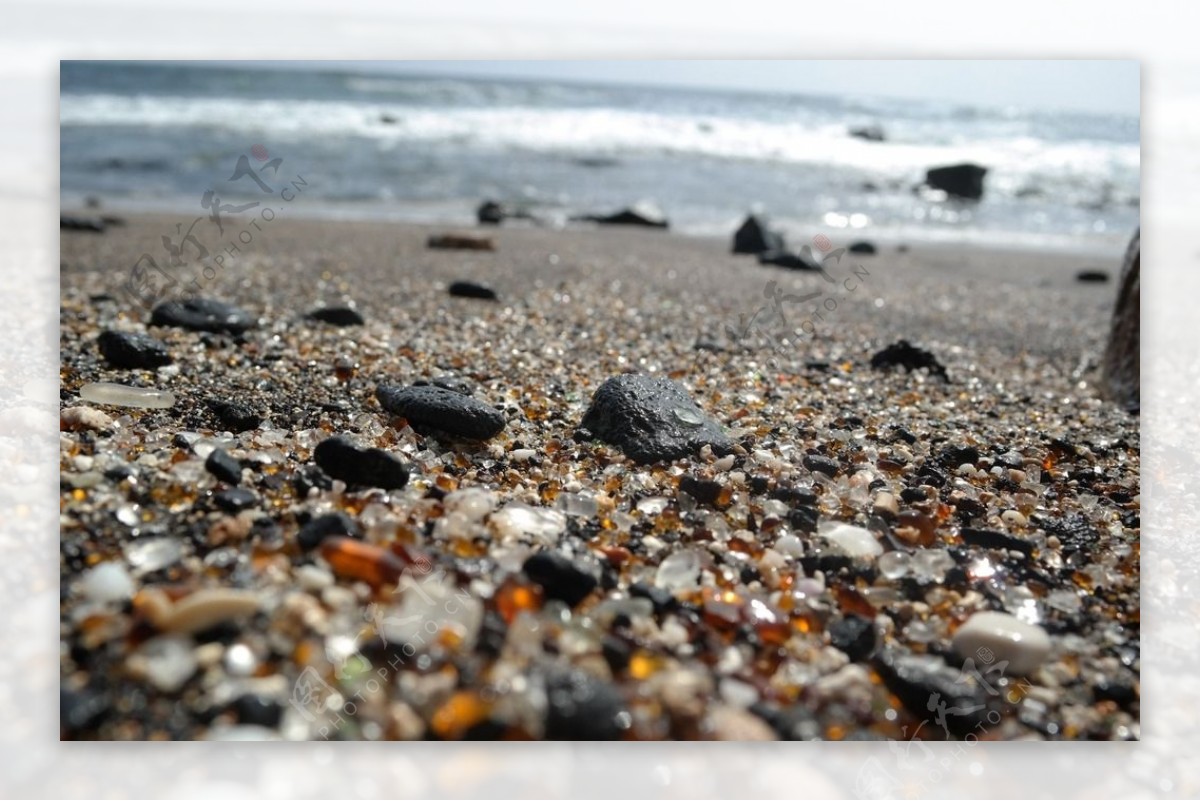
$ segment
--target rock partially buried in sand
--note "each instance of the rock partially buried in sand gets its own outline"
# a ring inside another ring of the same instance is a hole
[[[105,382],[84,384],[79,390],[80,398],[86,402],[122,407],[162,409],[171,408],[176,402],[175,396],[169,392]]]
[[[443,234],[430,236],[427,241],[427,248],[434,249],[495,251],[494,241],[489,237],[461,234]]]
[[[605,225],[629,225],[665,229],[669,228],[669,223],[663,212],[651,203],[641,202],[629,208],[607,215],[585,215],[576,219],[593,222]]]
[[[759,265],[776,266],[794,270],[815,271],[821,271],[821,265],[805,255],[783,251],[766,251],[758,255],[758,261]]]
[[[873,355],[870,366],[875,369],[885,369],[898,366],[903,367],[909,372],[915,369],[928,369],[931,375],[936,375],[948,382],[948,377],[944,367],[931,352],[915,346],[905,340],[900,340]]]
[[[732,450],[732,443],[718,423],[703,412],[684,388],[670,379],[639,374],[625,374],[607,380],[596,392],[576,434],[577,439],[598,439],[618,448],[641,465],[696,455],[704,445],[710,445],[714,452],[722,455]]]
[[[403,388],[382,385],[377,388],[376,396],[383,408],[393,415],[404,418],[415,427],[425,427],[442,431],[465,439],[484,440],[494,437],[504,429],[506,422],[504,415],[498,410],[475,398],[444,387],[431,385],[415,385]]]
[[[1076,273],[1076,281],[1083,283],[1107,283],[1109,280],[1109,273],[1099,270],[1084,270]]]
[[[101,354],[111,366],[126,369],[152,369],[170,364],[172,359],[164,343],[148,335],[127,332],[105,331],[100,334],[97,343]]]
[[[364,325],[365,319],[357,310],[350,307],[323,307],[310,312],[307,316],[311,319],[340,327]]]
[[[240,333],[257,326],[257,320],[244,310],[218,300],[203,298],[193,298],[181,301],[168,301],[160,304],[153,309],[150,324],[159,326],[178,327],[191,330],[218,333]]]
[[[883,128],[876,124],[852,128],[848,131],[849,136],[871,142],[883,142],[886,138]]]
[[[770,229],[766,219],[755,215],[749,215],[735,233],[732,248],[733,254],[758,254],[766,252],[779,252],[784,251],[786,247],[784,237],[778,232]]]
[[[449,286],[448,291],[451,296],[487,300],[497,300],[497,295],[495,291],[488,287],[471,282],[463,281],[456,281]]]
[[[347,437],[335,436],[323,440],[314,450],[313,456],[316,463],[330,477],[343,481],[348,485],[374,487],[385,489],[400,489],[407,484],[409,476],[408,468],[395,456],[379,448],[362,448]]]
[[[866,241],[857,241],[848,246],[847,251],[854,254],[873,255],[877,254],[877,248],[873,243]]]
[[[1108,343],[1104,354],[1102,382],[1105,394],[1131,411],[1140,408],[1140,229],[1135,234],[1126,252],[1118,288],[1118,296],[1114,309]]]
[[[969,658],[989,664],[996,663],[1007,663],[1006,670],[1010,674],[1027,675],[1036,670],[1049,654],[1051,644],[1048,634],[1040,627],[1023,621],[1010,614],[991,611],[977,612],[955,632],[952,643],[955,652],[965,659]]]
[[[926,173],[925,182],[928,186],[945,191],[948,195],[967,199],[980,200],[984,192],[984,177],[988,170],[983,167],[969,163],[931,168]]]

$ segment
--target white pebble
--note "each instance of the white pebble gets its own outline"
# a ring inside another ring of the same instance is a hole
[[[686,589],[698,586],[701,563],[698,553],[689,549],[675,552],[664,559],[660,564],[656,573],[655,583],[657,587],[673,591],[679,589]]]
[[[958,629],[952,640],[953,648],[960,656],[988,664],[995,662],[1007,662],[1006,671],[1018,675],[1026,675],[1036,670],[1049,654],[1051,643],[1045,630],[1006,613],[988,611],[977,613]]]
[[[162,692],[174,692],[180,689],[195,672],[198,666],[190,638],[177,636],[161,636],[149,640],[130,657],[131,672],[144,677]]]
[[[82,386],[79,391],[81,399],[89,402],[122,407],[150,408],[161,409],[171,408],[175,403],[175,396],[170,392],[104,382],[96,382]]]
[[[496,505],[496,496],[490,491],[479,488],[469,488],[456,491],[449,494],[443,499],[443,504],[447,512],[458,513],[471,522],[478,522],[492,512]]]
[[[726,472],[732,469],[736,462],[736,458],[734,454],[729,454],[715,461],[712,466],[715,471],[720,472]]]
[[[787,556],[798,558],[804,555],[804,547],[803,542],[800,538],[793,534],[783,534],[777,540],[774,547],[777,551]]]
[[[511,502],[490,516],[489,522],[501,539],[507,541],[517,541],[525,535],[543,544],[552,546],[557,544],[558,535],[566,528],[566,518],[561,512],[532,506],[518,502]]]
[[[82,593],[91,601],[103,603],[127,600],[133,596],[135,589],[134,583],[125,567],[117,562],[105,562],[89,570],[84,574],[80,586]]]
[[[1020,526],[1026,525],[1027,521],[1024,515],[1015,510],[1007,510],[1001,515],[1001,519],[1006,523],[1013,525]]]
[[[512,450],[509,455],[510,460],[514,462],[525,462],[534,458],[537,454],[536,450],[526,448]]]
[[[60,426],[68,430],[93,430],[100,431],[112,429],[114,422],[111,417],[100,410],[89,407],[80,406],[64,409],[60,415]]]
[[[853,558],[860,558],[871,559],[883,553],[883,548],[872,533],[864,528],[839,522],[825,523],[820,526],[818,532],[821,537],[839,548]]]

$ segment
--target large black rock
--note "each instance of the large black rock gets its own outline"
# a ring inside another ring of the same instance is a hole
[[[576,434],[577,439],[599,439],[622,450],[629,457],[642,464],[672,460],[696,454],[705,445],[710,445],[717,454],[729,453],[732,443],[717,422],[703,412],[684,388],[670,379],[639,374],[624,374],[608,380],[597,390]]]
[[[926,174],[925,183],[932,188],[944,190],[949,195],[962,198],[977,200],[982,198],[984,191],[984,177],[988,170],[981,166],[969,163],[930,168]]]
[[[471,396],[440,386],[425,384],[401,388],[383,385],[377,387],[376,396],[383,408],[390,413],[404,418],[416,428],[422,427],[439,430],[466,439],[485,440],[495,436],[504,429],[506,422],[504,415],[497,409]]]
[[[755,215],[749,215],[735,233],[732,250],[733,254],[758,254],[768,252],[783,252],[786,248],[784,238],[781,234],[770,229],[765,219]]]
[[[241,309],[217,300],[204,298],[194,298],[181,301],[168,301],[160,304],[153,309],[150,324],[160,326],[179,327],[192,330],[219,333],[240,333],[257,326],[257,320],[251,315]]]
[[[361,448],[347,437],[336,436],[323,440],[313,451],[314,462],[330,477],[344,481],[347,485],[377,487],[384,489],[398,489],[406,486],[409,476],[408,468],[395,456],[379,448]]]
[[[1131,410],[1140,409],[1140,228],[1135,234],[1126,252],[1118,289],[1118,294],[1103,362],[1102,388],[1109,397]]]

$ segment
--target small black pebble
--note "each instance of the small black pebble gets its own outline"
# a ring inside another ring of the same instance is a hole
[[[213,497],[214,504],[220,509],[230,514],[235,514],[255,506],[258,500],[256,495],[248,489],[242,488],[231,488],[216,493]]]
[[[283,708],[275,701],[253,694],[249,694],[241,696],[233,702],[232,708],[239,722],[243,724],[261,726],[272,729],[278,727],[282,718]]]
[[[356,310],[349,307],[325,307],[311,311],[307,316],[311,319],[340,327],[364,325],[366,319]]]
[[[865,241],[857,241],[848,246],[847,250],[851,253],[873,255],[877,253],[877,248],[873,243]]]
[[[253,316],[238,308],[217,300],[202,298],[193,298],[182,301],[169,301],[160,304],[153,309],[150,324],[157,326],[169,326],[214,333],[241,333],[257,325],[257,321]]]
[[[697,478],[690,475],[684,475],[679,482],[679,490],[688,494],[701,503],[709,505],[715,505],[723,488],[720,483],[714,480]]]
[[[830,458],[816,454],[806,454],[803,458],[803,463],[806,468],[813,472],[821,473],[831,477],[835,477],[841,469],[838,462]]]
[[[297,534],[297,543],[303,551],[310,551],[318,547],[325,538],[332,536],[344,536],[361,539],[363,534],[356,521],[341,512],[328,514],[315,518],[304,525]]]
[[[241,480],[241,464],[225,450],[220,448],[215,448],[206,459],[205,464],[207,471],[221,481],[233,485],[239,484]]]
[[[378,448],[361,448],[346,437],[337,436],[328,438],[317,445],[313,453],[314,461],[329,476],[354,486],[378,487],[384,489],[399,489],[407,484],[409,472],[406,466],[394,455]]]
[[[209,399],[208,405],[224,429],[233,433],[242,433],[256,428],[262,423],[262,415],[246,403],[238,401],[228,401],[220,399]]]
[[[598,584],[597,578],[591,573],[578,567],[569,559],[559,553],[548,551],[541,551],[528,558],[525,562],[522,569],[526,576],[542,587],[547,597],[558,599],[573,607],[589,596],[596,588]]]
[[[928,369],[929,373],[948,381],[948,377],[945,368],[931,352],[915,346],[905,340],[900,340],[873,355],[871,361],[872,369],[882,369],[899,366],[910,372],[916,369]]]
[[[172,359],[164,343],[148,335],[114,331],[103,331],[97,341],[100,353],[111,366],[124,369],[152,369],[170,364]]]
[[[865,617],[851,614],[833,623],[829,628],[831,644],[844,652],[852,661],[859,662],[869,658],[875,648],[876,642],[876,633],[873,621]]]
[[[451,296],[489,300],[497,300],[497,295],[495,291],[485,286],[471,282],[463,281],[456,281],[449,285],[449,293]]]
[[[628,715],[622,698],[614,687],[581,670],[572,671],[547,677],[547,710],[545,735],[548,740],[567,740],[590,741],[618,739],[628,724],[624,720]]]
[[[1085,270],[1077,273],[1076,280],[1085,283],[1105,283],[1109,281],[1109,273],[1098,270]]]

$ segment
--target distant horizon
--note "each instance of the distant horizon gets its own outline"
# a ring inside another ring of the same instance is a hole
[[[468,80],[549,81],[563,84],[818,97],[880,99],[950,104],[987,109],[1015,109],[1140,118],[1140,65],[1135,61],[1022,60],[1018,61],[903,60],[889,61],[676,61],[503,61],[249,60],[143,60],[129,63],[314,71],[329,70],[351,73]],[[987,70],[988,85],[997,96],[979,97],[983,85],[966,81],[950,91],[944,77],[932,74],[952,66],[965,73]],[[783,83],[763,86],[760,80],[778,71],[779,66],[832,71],[820,77],[816,71],[809,76],[810,85]],[[1048,100],[1045,77],[1032,72],[1051,69],[1069,72],[1072,79],[1059,102]],[[865,86],[881,75],[873,70],[885,65],[893,69],[882,76],[896,81],[895,69],[912,71],[912,79],[905,79],[904,92],[894,85],[871,91],[854,87],[856,81]],[[1107,106],[1081,101],[1078,82],[1088,72],[1094,85]],[[942,93],[921,94],[906,90],[909,84],[922,84],[921,78],[939,80]],[[651,64],[661,69],[650,79],[629,71],[632,66]],[[1035,85],[1011,82],[1021,72],[1027,79],[1039,78]],[[1031,95],[1039,89],[1043,95],[1039,101]],[[1015,92],[1021,101],[1006,100]],[[714,69],[723,73],[715,79]]]

